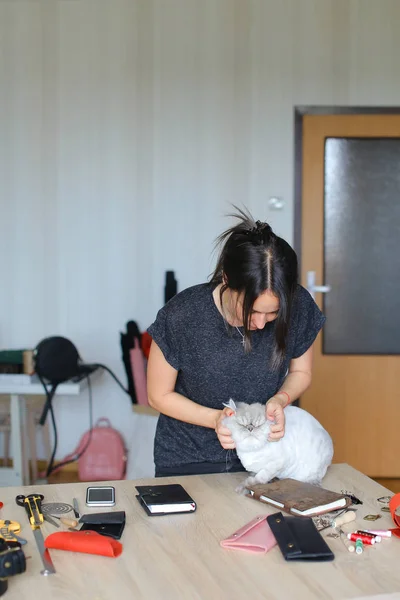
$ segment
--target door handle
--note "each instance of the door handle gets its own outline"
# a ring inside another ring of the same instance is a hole
[[[328,285],[316,285],[315,282],[316,278],[316,274],[315,271],[308,271],[307,274],[307,289],[314,300],[315,298],[315,293],[326,293],[330,291],[332,286]]]

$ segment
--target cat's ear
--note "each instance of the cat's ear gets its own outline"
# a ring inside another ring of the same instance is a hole
[[[223,403],[223,407],[224,406],[228,408],[230,408],[236,415],[237,408],[235,402],[231,398],[228,403]]]

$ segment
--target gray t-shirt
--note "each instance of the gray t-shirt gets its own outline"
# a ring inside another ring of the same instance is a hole
[[[278,370],[272,370],[269,366],[275,342],[275,322],[268,323],[263,330],[252,331],[252,350],[245,354],[240,333],[234,328],[228,328],[215,303],[212,294],[214,286],[207,284],[200,284],[184,290],[171,299],[158,313],[157,318],[148,331],[160,348],[167,362],[178,371],[175,391],[201,405],[222,410],[223,404],[231,399],[250,403],[259,402],[264,403],[280,389],[285,378],[291,359],[299,357],[311,346],[322,326],[325,318],[307,291],[299,285],[295,296],[288,336],[285,360]],[[154,446],[154,459],[157,469],[181,466],[196,463],[221,463],[231,457],[222,447],[213,429],[190,424],[161,414],[158,421]]]

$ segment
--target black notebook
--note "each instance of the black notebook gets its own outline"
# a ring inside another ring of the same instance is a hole
[[[193,499],[180,484],[166,484],[164,485],[142,486],[136,486],[138,493],[136,497],[146,512],[151,516],[167,514],[194,512],[196,509],[196,504]]]

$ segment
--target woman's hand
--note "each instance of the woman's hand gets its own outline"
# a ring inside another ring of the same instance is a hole
[[[223,419],[234,414],[232,410],[227,407],[220,411],[220,415],[217,417],[215,431],[221,444],[224,449],[234,449],[236,446],[231,436],[231,432],[227,427],[222,424]]]
[[[270,426],[270,433],[268,439],[270,441],[278,441],[284,436],[285,430],[285,417],[283,407],[285,402],[279,398],[274,396],[268,400],[266,404],[266,416],[267,420],[276,422]]]

